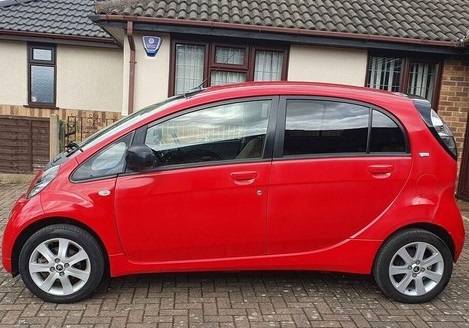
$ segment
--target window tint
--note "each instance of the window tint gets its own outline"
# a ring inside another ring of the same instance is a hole
[[[130,134],[116,141],[90,158],[79,167],[72,175],[72,180],[76,181],[97,178],[108,176],[113,176],[123,172],[125,167],[125,153],[130,143],[133,134]]]
[[[185,114],[153,126],[148,129],[145,142],[155,153],[158,160],[157,166],[182,164],[250,158],[262,158],[269,115],[272,100],[261,100],[236,103],[216,106]]]
[[[284,155],[322,154],[323,153],[347,153],[366,152],[368,127],[369,123],[369,108],[353,104],[329,101],[292,100],[287,102],[286,126],[284,144]]]
[[[403,133],[400,127],[390,118],[384,114],[373,109],[371,137],[370,144],[370,152],[406,152],[406,147],[405,138]]]

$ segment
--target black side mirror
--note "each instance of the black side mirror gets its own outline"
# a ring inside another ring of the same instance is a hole
[[[156,157],[151,148],[146,145],[135,145],[128,148],[126,152],[126,162],[129,167],[133,170],[141,170],[149,168],[153,166],[156,160]]]

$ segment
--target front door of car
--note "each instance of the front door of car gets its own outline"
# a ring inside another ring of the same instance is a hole
[[[115,213],[118,230],[128,260],[139,262],[184,261],[252,256],[265,254],[265,226],[268,182],[270,177],[272,149],[267,132],[274,99],[264,99],[252,99],[212,105],[150,124],[146,130],[144,143],[152,149],[156,159],[154,167],[143,172],[135,172],[118,177],[116,185]]]
[[[397,120],[381,109],[374,109],[369,106],[340,100],[291,99],[282,102],[280,126],[277,130],[282,132],[277,137],[277,143],[271,175],[268,206],[268,242],[270,254],[294,253],[316,251],[337,245],[366,227],[390,206],[403,187],[410,173],[412,159],[409,154],[406,137]]]

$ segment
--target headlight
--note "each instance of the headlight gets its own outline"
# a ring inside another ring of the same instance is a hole
[[[56,177],[60,167],[59,165],[52,167],[45,171],[39,179],[37,179],[34,185],[30,190],[26,198],[30,198],[34,196],[44,189],[52,180]]]

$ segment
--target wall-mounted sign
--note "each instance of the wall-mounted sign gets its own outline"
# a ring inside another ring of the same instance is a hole
[[[142,39],[143,45],[148,57],[154,57],[158,51],[161,45],[162,41],[160,37],[150,36],[143,36]]]

